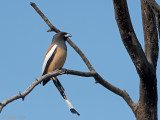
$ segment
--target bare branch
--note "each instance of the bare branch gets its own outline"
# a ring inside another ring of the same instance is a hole
[[[64,69],[60,69],[62,70],[56,70],[52,72],[54,73],[50,73],[43,76],[38,79],[37,79],[22,93],[19,92],[18,94],[8,99],[3,101],[0,105],[0,112],[2,111],[3,107],[4,107],[8,104],[18,99],[22,98],[23,101],[25,97],[39,84],[44,80],[46,79],[50,79],[50,78],[64,74],[77,75],[77,76],[88,77],[94,77],[98,82],[100,84],[111,91],[120,96],[124,99],[131,108],[134,108],[134,104],[132,100],[128,94],[125,90],[122,90],[114,86],[103,79],[98,73],[94,72],[84,72],[72,70]]]
[[[141,10],[142,14],[143,28],[144,35],[145,47],[145,54],[149,63],[152,64],[155,69],[156,69],[158,57],[159,50],[158,43],[158,36],[157,31],[156,20],[155,15],[154,15],[150,6],[146,0],[141,0]]]
[[[130,107],[132,110],[133,111],[135,111],[135,107],[134,109],[135,104],[134,103],[127,92],[124,90],[122,90],[116,87],[105,80],[98,74],[94,77],[97,82],[98,80],[98,83],[105,87],[105,88],[118,95],[122,97]]]
[[[68,74],[80,76],[87,77],[92,77],[98,74],[94,72],[84,72],[71,70],[63,69],[62,69],[60,70],[53,71],[53,73],[47,74],[43,76],[38,79],[35,80],[23,93],[19,92],[17,95],[13,96],[10,98],[6,100],[5,100],[1,103],[0,104],[0,114],[2,110],[7,104],[8,104],[18,99],[22,98],[23,101],[24,99],[36,86],[44,80],[47,79],[49,79],[56,76],[64,74]]]
[[[50,28],[50,31],[53,31],[57,33],[58,32],[60,32],[60,30],[53,26],[47,18],[36,5],[35,3],[31,2],[30,3],[30,4],[37,12],[42,18]],[[49,33],[49,30],[48,31]]]
[[[113,0],[115,13],[116,20],[118,25],[122,40],[135,66],[139,75],[141,79],[145,78],[146,74],[148,73],[149,67],[148,62],[141,46],[137,38],[132,25],[130,17],[126,0]]]

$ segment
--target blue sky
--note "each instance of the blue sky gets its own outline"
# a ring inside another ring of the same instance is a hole
[[[135,68],[121,40],[117,25],[115,20],[114,11],[112,0],[83,0],[79,1],[71,0],[33,0],[55,26],[61,30],[72,34],[71,40],[84,52],[97,72],[109,82],[118,87],[127,91],[135,102],[138,101],[139,85],[139,79]],[[0,22],[0,53],[1,57],[0,62],[1,79],[0,90],[0,102],[16,94],[20,91],[23,92],[35,79],[40,77],[43,60],[45,53],[51,42],[54,32],[47,33],[48,27],[40,17],[30,5],[28,0],[0,0],[0,13],[1,17]],[[94,79],[67,75],[58,77],[66,90],[66,94],[75,108],[81,115],[80,117],[71,114],[66,104],[58,92],[54,85],[50,81],[45,87],[39,85],[26,97],[24,101],[20,99],[9,104],[4,108],[0,116],[0,119],[12,116],[19,120],[21,116],[24,120],[47,120],[51,119],[60,120],[90,120],[88,119],[97,120],[118,120],[116,119],[125,120],[131,120],[135,119],[134,115],[131,110],[122,98],[109,91],[98,84],[94,84]],[[140,7],[140,0],[129,0],[128,3],[130,13],[134,28],[138,38],[143,47],[144,46],[143,39],[143,34]],[[83,71],[89,71],[76,52],[67,43],[68,49],[68,56],[64,68]],[[158,80],[158,88],[160,85],[160,59],[158,62],[157,74]],[[160,108],[160,102],[158,102],[158,108]]]

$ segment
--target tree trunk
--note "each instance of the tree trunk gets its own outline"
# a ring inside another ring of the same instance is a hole
[[[149,6],[151,2],[153,6],[154,0],[141,0],[141,7],[143,26],[145,47],[145,48],[144,52],[137,38],[133,28],[128,9],[127,1],[125,0],[113,0],[114,7],[116,20],[118,25],[122,40],[135,66],[140,79],[139,100],[137,103],[134,103],[134,107],[130,107],[134,113],[137,120],[158,120],[157,109],[157,103],[158,99],[157,90],[157,82],[156,71],[158,55],[159,54],[158,37],[157,28],[156,17],[152,9],[154,8],[154,7]],[[159,17],[157,17],[157,21],[159,24]],[[158,16],[160,16],[159,13]],[[156,6],[157,8],[157,3]]]
[[[148,80],[146,79],[148,81],[154,81],[152,82],[148,82],[147,85],[144,81],[143,83],[143,80],[140,80],[140,97],[139,101],[137,105],[137,110],[135,111],[135,115],[137,119],[138,120],[158,120],[157,113],[157,86],[156,82],[157,84],[157,79],[154,77],[150,78]]]

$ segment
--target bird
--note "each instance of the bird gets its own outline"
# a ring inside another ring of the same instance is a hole
[[[53,37],[52,42],[45,55],[43,63],[42,70],[41,74],[42,76],[46,74],[51,73],[55,70],[60,69],[62,68],[66,60],[67,54],[67,47],[65,41],[66,43],[67,38],[72,36],[71,34],[64,32],[60,32],[56,33]],[[70,110],[73,114],[77,114],[79,116],[80,114],[76,111],[67,97],[65,93],[65,90],[60,82],[57,77],[53,77],[51,78],[53,82],[56,87],[67,104]],[[50,80],[50,79],[45,79],[43,82],[43,86],[47,84]]]

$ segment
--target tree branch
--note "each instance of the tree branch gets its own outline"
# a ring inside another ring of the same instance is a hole
[[[137,38],[132,25],[130,17],[126,0],[113,0],[114,7],[115,13],[115,17],[118,25],[122,40],[133,62],[140,77],[141,79],[145,78],[148,72],[149,68],[148,62],[141,46]]]
[[[62,69],[60,70],[56,70],[51,73],[45,75],[40,77],[40,78],[35,80],[26,90],[22,93],[19,92],[17,95],[13,96],[10,98],[6,100],[5,100],[1,103],[0,104],[0,114],[2,110],[7,104],[8,104],[18,99],[22,98],[23,101],[25,97],[40,83],[46,79],[50,79],[50,78],[64,74],[77,75],[77,76],[88,77],[93,77],[102,85],[106,88],[118,95],[122,97],[127,103],[131,108],[134,108],[134,104],[132,100],[128,94],[125,90],[122,90],[114,86],[103,79],[98,73],[94,72],[84,72],[72,70],[66,69]]]
[[[42,18],[50,28],[51,29],[47,31],[50,32],[48,31],[53,31],[57,33],[61,31],[60,30],[53,26],[49,20],[47,18],[36,5],[35,3],[31,2],[30,3],[30,4]]]
[[[68,74],[80,76],[87,77],[92,77],[97,75],[97,73],[93,72],[85,72],[70,70],[66,69],[62,69],[60,70],[56,70],[52,72],[54,73],[47,74],[43,76],[38,79],[35,80],[26,90],[22,93],[19,92],[17,95],[13,96],[10,98],[6,100],[5,100],[1,103],[0,104],[0,114],[2,110],[7,104],[8,104],[18,99],[22,98],[23,101],[24,99],[36,86],[44,80],[46,79],[50,79],[50,78],[64,74]]]
[[[159,51],[158,42],[158,38],[157,29],[155,15],[154,15],[150,6],[146,0],[141,0],[141,10],[142,14],[143,28],[144,35],[145,47],[145,54],[149,63],[153,66],[155,70],[157,66],[158,55]]]
[[[118,95],[122,97],[130,107],[134,113],[135,109],[135,104],[130,97],[128,93],[124,90],[118,88],[111,84],[105,80],[98,74],[95,76],[94,75],[95,80],[99,82],[98,83],[105,87],[105,88]]]

